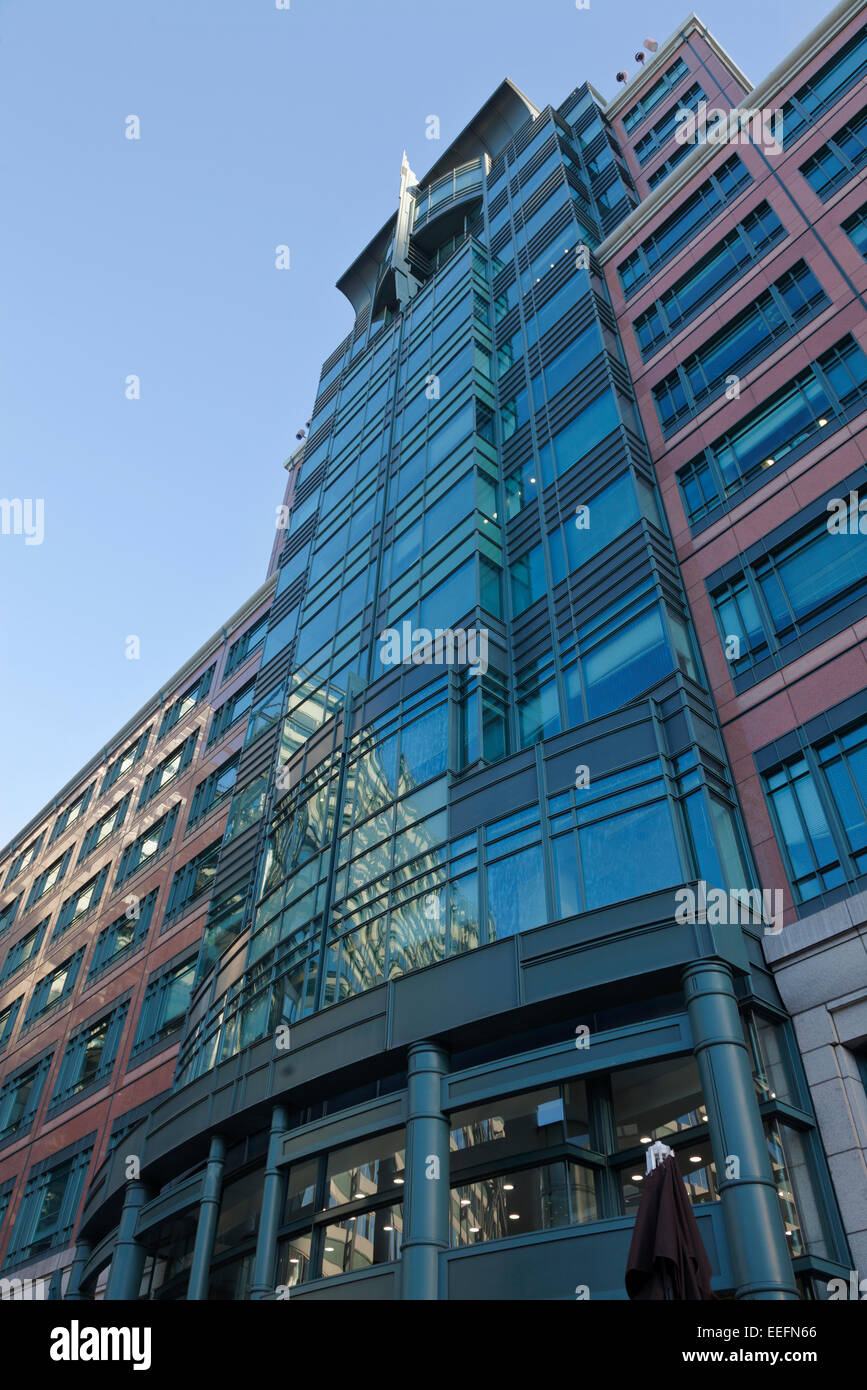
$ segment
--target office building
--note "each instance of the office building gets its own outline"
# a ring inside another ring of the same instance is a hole
[[[756,89],[695,15],[657,47],[611,103],[584,82],[558,106],[539,108],[506,80],[420,180],[403,158],[397,206],[338,282],[354,313],[353,330],[324,363],[285,540],[273,557],[263,646],[249,671],[227,825],[186,944],[194,956],[173,1075],[104,1132],[60,1130],[76,1187],[57,1177],[44,1099],[32,1114],[45,1153],[6,1179],[19,1215],[0,1228],[5,1274],[33,1268],[35,1234],[60,1205],[69,1218],[39,1251],[65,1249],[64,1296],[160,1299],[623,1299],[623,1274],[650,1143],[660,1138],[675,1151],[721,1295],[766,1301],[824,1297],[827,1281],[867,1262],[867,1104],[861,1055],[867,1047],[867,663],[867,531],[859,528],[858,489],[867,501],[864,158],[865,5],[843,3]],[[37,844],[27,874],[48,862]]]

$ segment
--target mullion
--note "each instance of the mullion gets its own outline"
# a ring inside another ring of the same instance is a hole
[[[792,775],[789,764],[782,769],[785,777],[785,787],[789,793],[793,811],[800,827],[804,845],[813,867],[812,874],[797,874],[792,860],[777,808],[775,793],[782,789],[767,787],[767,800],[776,839],[790,880],[800,901],[808,901],[804,897],[800,886],[804,879],[814,878],[820,884],[820,893],[824,891],[823,876],[815,850]]]
[[[849,849],[848,836],[829,783],[826,777],[817,749],[811,746],[804,750],[804,756],[811,771],[818,798],[827,822],[842,870],[847,880],[852,884],[859,878],[860,872]]]

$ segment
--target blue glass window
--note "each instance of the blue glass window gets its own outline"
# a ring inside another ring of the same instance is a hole
[[[57,817],[49,840],[49,844],[54,842],[63,833],[83,816],[88,806],[94,787],[90,786],[82,793]]]
[[[520,745],[526,748],[542,738],[548,737],[560,731],[560,712],[553,655],[535,659],[516,673],[516,699],[518,715]]]
[[[842,97],[867,72],[867,25],[865,25],[799,88],[783,108],[784,146],[793,144],[807,128]]]
[[[23,994],[0,1010],[0,1049],[4,1048],[8,1042],[12,1034],[19,1009],[23,998]]]
[[[790,337],[804,321],[828,304],[829,300],[815,276],[802,259],[692,354],[653,388],[654,401],[664,433],[670,433],[694,416],[723,388],[730,374],[742,374],[773,350],[776,343]]]
[[[867,161],[867,107],[863,109],[838,131],[800,167],[800,171],[820,199],[826,201],[861,169]]]
[[[185,772],[192,762],[198,737],[198,730],[194,730],[185,741],[174,749],[154,768],[144,777],[137,809],[142,809],[147,803]],[[101,826],[96,826],[94,830],[99,830]]]
[[[715,440],[706,450],[676,473],[691,523],[722,505],[723,499],[739,492],[745,485],[824,429],[867,395],[867,358],[851,336],[844,338],[797,377],[748,414],[726,434]]]
[[[67,1044],[60,1066],[51,1100],[51,1108],[67,1103],[89,1088],[107,1083],[113,1070],[130,1001],[126,999],[98,1021],[88,1024],[73,1035]]]
[[[722,642],[734,634],[740,638],[741,654],[730,662],[736,672],[749,669],[774,650],[786,661],[785,645],[822,624],[822,632],[827,634],[826,620],[838,612],[845,616],[850,605],[867,597],[867,533],[830,532],[825,512],[795,537],[771,549],[740,575],[711,591]]]
[[[642,354],[645,358],[696,315],[704,305],[719,296],[721,282],[729,285],[752,264],[786,236],[785,228],[767,202],[763,201],[712,249],[691,266],[688,271],[647,310],[634,321],[634,329]]]
[[[678,124],[680,111],[696,111],[700,102],[708,100],[706,94],[699,83],[693,83],[683,93],[678,103],[662,116],[636,144],[634,151],[640,165],[644,165],[673,137]]]
[[[84,838],[79,856],[79,863],[93,852],[118,829],[123,825],[131,799],[132,793],[128,792],[125,797],[118,802],[93,825],[88,830]]]
[[[712,221],[727,203],[731,201],[752,181],[751,176],[737,155],[733,154],[650,236],[617,268],[625,294],[630,296],[703,227]]]
[[[215,877],[221,842],[218,840],[201,851],[178,870],[174,875],[164,915],[166,921],[181,914],[198,899],[211,890]]]
[[[0,1142],[4,1143],[13,1137],[25,1134],[34,1120],[42,1094],[51,1058],[50,1054],[34,1064],[16,1072],[5,1080],[0,1090]]]
[[[209,694],[216,664],[212,664],[189,688],[164,711],[159,730],[158,739],[162,739],[167,734],[193,709]]]
[[[550,362],[544,366],[543,374],[547,396],[549,401],[566,386],[572,384],[581,370],[590,364],[603,350],[602,338],[597,324],[594,323],[580,334]]]
[[[543,923],[547,918],[539,809],[535,806],[487,826],[485,831],[487,896],[490,939],[499,939],[529,930]]]
[[[844,838],[843,847],[858,875],[867,874],[867,719],[819,745],[817,751],[820,772],[826,779]]]
[[[123,850],[115,883],[115,888],[132,876],[145,864],[158,857],[167,849],[173,835],[179,807],[176,805],[151,827],[145,831],[130,845]]]
[[[2,935],[11,928],[15,920],[23,895],[21,894],[9,901],[0,908],[0,935]]]
[[[252,656],[264,643],[268,626],[268,613],[260,618],[229,647],[223,678],[224,680],[235,670]],[[293,511],[292,516],[293,527],[297,527],[305,519],[303,514],[306,508],[311,512],[315,509],[316,499],[315,493],[304,507]]]
[[[642,94],[641,98],[624,113],[623,122],[626,131],[631,133],[643,120],[647,118],[671,90],[687,75],[689,70],[683,58],[678,57],[672,65]]]
[[[765,786],[776,820],[778,834],[787,856],[790,880],[798,901],[803,902],[843,883],[844,879],[839,857],[816,787],[816,783],[805,759],[796,758],[783,765],[780,769],[765,776]]]
[[[27,900],[27,910],[50,892],[62,881],[73,853],[73,848],[71,845],[64,854],[40,873],[34,882]],[[11,920],[4,922],[0,917],[0,930],[11,924]],[[13,906],[10,904],[3,910],[4,914]]]
[[[530,345],[540,338],[564,316],[588,291],[588,284],[585,272],[581,272],[567,281],[563,286],[536,311],[535,316],[530,318],[527,325],[527,335]]]
[[[66,1000],[73,991],[84,952],[83,946],[77,952],[40,979],[34,988],[26,1013],[24,1027],[29,1028],[32,1024]]]
[[[14,1263],[66,1245],[73,1231],[93,1146],[88,1145],[69,1158],[63,1160],[27,1180],[7,1251],[7,1261]]]
[[[563,527],[549,533],[552,562],[553,582],[558,584],[570,573],[587,563],[616,538],[638,521],[640,513],[633,474],[627,472],[590,500],[581,513],[563,523]]]
[[[173,963],[152,975],[145,990],[136,1033],[130,1055],[134,1058],[146,1050],[162,1043],[181,1027],[188,1006],[194,983],[196,963],[194,959]]]
[[[768,655],[769,648],[756,597],[746,579],[742,577],[731,581],[715,590],[713,598],[719,631],[733,670],[737,673]],[[740,655],[729,655],[729,640],[733,637],[737,638]]]
[[[647,176],[648,186],[651,190],[664,180],[692,151],[694,147],[691,143],[684,143],[677,146],[672,154]]]
[[[211,746],[217,742],[249,712],[252,706],[255,684],[255,679],[229,697],[214,713],[206,745]]]
[[[673,663],[658,605],[632,617],[635,605],[624,606],[623,611],[604,624],[600,623],[579,630],[582,672],[589,719],[594,718],[627,701],[635,693],[650,686],[672,669]]]
[[[43,922],[33,928],[11,946],[7,952],[0,975],[0,982],[4,982],[12,975],[26,964],[35,959],[42,943],[50,918],[46,918]]]
[[[110,865],[107,864],[92,878],[62,904],[55,927],[52,940],[56,939],[82,917],[99,904],[110,872]]]
[[[854,534],[837,535],[828,532],[827,516],[823,516],[796,539],[773,550],[766,558],[753,567],[774,626],[774,636],[781,643],[867,593],[867,535],[859,530]]]
[[[557,477],[561,476],[618,427],[620,420],[613,391],[606,391],[587,406],[539,452],[544,460],[553,460],[553,470]]]
[[[28,845],[24,850],[19,852],[13,859],[3,887],[8,887],[20,873],[34,861],[40,849],[44,835],[40,834],[37,838]]]
[[[300,611],[300,605],[291,609],[272,629],[269,633],[264,646],[261,663],[263,667],[269,662],[292,641],[296,633]]]
[[[564,645],[563,658],[570,726],[575,726],[624,704],[674,669],[675,661],[653,585],[645,584],[630,591],[598,615],[578,628],[576,641]],[[693,676],[695,670],[685,637],[685,652],[680,662]]]
[[[653,761],[592,781],[589,787],[566,792],[548,799],[555,873],[557,917],[568,916],[681,882],[683,878],[671,811],[659,762]]]
[[[843,229],[861,255],[867,260],[867,202],[841,224]]]
[[[143,900],[132,903],[127,910],[99,933],[87,974],[88,982],[102,972],[135,952],[147,937],[159,889],[153,889]]]
[[[517,617],[546,592],[546,579],[541,542],[510,563],[509,569],[511,588],[512,616]]]
[[[150,733],[149,727],[113,762],[109,766],[100,790],[100,797],[127,771],[143,757],[148,744]]]

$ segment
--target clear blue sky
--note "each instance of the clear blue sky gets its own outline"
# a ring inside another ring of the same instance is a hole
[[[22,536],[0,535],[0,847],[8,841],[242,602],[264,578],[285,477],[281,466],[310,410],[320,364],[352,326],[350,310],[333,283],[395,207],[402,148],[421,175],[506,75],[538,105],[557,104],[586,77],[608,98],[646,35],[662,41],[688,14],[688,0],[592,0],[588,11],[567,0],[295,0],[288,12],[265,0],[0,0],[0,186],[3,190],[0,367],[0,496],[45,499],[44,543],[27,547]],[[715,0],[699,13],[755,83],[818,22],[825,10],[803,0]],[[130,373],[141,378],[141,400],[127,401],[123,384]],[[275,270],[274,249],[290,246],[292,270]],[[425,140],[425,119],[440,116],[441,142]],[[140,117],[141,140],[123,137],[128,115]],[[138,636],[142,658],[125,660],[124,641]]]

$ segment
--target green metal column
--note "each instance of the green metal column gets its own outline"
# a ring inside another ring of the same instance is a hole
[[[80,1288],[83,1272],[92,1252],[91,1242],[78,1240],[65,1292],[63,1296],[64,1301],[76,1301],[82,1298]]]
[[[404,1228],[401,1252],[401,1298],[412,1300],[436,1300],[439,1296],[440,1255],[448,1248],[450,1204],[449,1172],[450,1138],[449,1122],[441,1107],[442,1080],[449,1070],[448,1055],[435,1044],[424,1042],[411,1045],[408,1056],[408,1112],[406,1138],[406,1174]]]
[[[277,1233],[280,1225],[285,1189],[285,1170],[277,1164],[281,1153],[283,1134],[288,1127],[288,1116],[284,1107],[278,1106],[273,1109],[268,1152],[264,1178],[259,1227],[250,1295],[252,1300],[261,1300],[274,1292],[274,1277],[277,1243]]]
[[[222,1179],[226,1150],[225,1142],[222,1136],[217,1134],[212,1136],[201,1196],[193,1254],[187,1289],[187,1301],[207,1301],[211,1265],[222,1193]]]
[[[134,1180],[127,1183],[116,1243],[105,1295],[106,1301],[131,1301],[138,1297],[146,1254],[146,1250],[135,1238],[135,1229],[140,1210],[148,1199],[147,1187],[139,1180]]]
[[[755,1090],[749,1056],[740,1021],[730,967],[720,959],[693,962],[683,973],[685,994],[709,1121],[710,1137],[730,1255],[736,1282],[736,1298],[750,1300],[791,1300],[799,1297],[794,1277]]]

